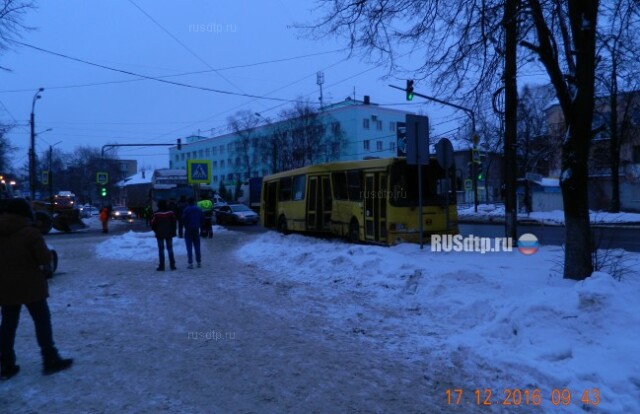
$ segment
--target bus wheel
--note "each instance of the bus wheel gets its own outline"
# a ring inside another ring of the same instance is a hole
[[[286,235],[288,232],[286,219],[284,216],[280,216],[279,221],[278,219],[278,224],[277,228],[278,232]]]
[[[352,243],[357,243],[360,241],[359,238],[359,227],[358,223],[355,219],[351,221],[349,228],[348,237],[347,237],[349,242]]]

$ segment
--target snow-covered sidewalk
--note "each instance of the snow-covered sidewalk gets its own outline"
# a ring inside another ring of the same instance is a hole
[[[530,395],[538,388],[541,392],[541,405],[546,413],[567,412],[640,413],[640,356],[637,351],[640,340],[640,275],[639,254],[626,254],[628,274],[619,281],[606,273],[595,273],[585,281],[577,282],[562,279],[559,265],[564,254],[560,248],[543,247],[535,254],[527,256],[515,250],[510,253],[435,253],[410,243],[390,248],[344,244],[296,235],[284,237],[278,234],[267,233],[240,250],[237,256],[256,266],[281,273],[283,281],[306,284],[325,294],[329,308],[326,313],[336,319],[353,325],[353,330],[372,340],[384,342],[390,351],[410,360],[428,358],[431,371],[424,375],[435,376],[446,367],[454,369],[467,382],[450,384],[448,388],[463,389],[462,405],[476,405],[475,390],[491,389],[493,404],[509,399],[506,389],[518,389]],[[567,395],[565,390],[571,390],[571,403],[563,408]]]
[[[216,227],[213,240],[203,240],[203,269],[187,270],[183,240],[175,239],[178,271],[156,272],[156,244],[152,232],[54,237],[61,259],[59,272],[52,281],[50,302],[55,337],[62,353],[77,359],[71,370],[48,377],[40,376],[38,349],[25,311],[15,347],[23,372],[0,386],[1,412],[129,413],[270,413],[274,412],[441,413],[640,413],[640,358],[636,349],[640,339],[640,305],[639,254],[626,256],[630,273],[619,281],[601,272],[582,282],[562,280],[559,267],[563,251],[548,246],[529,256],[518,253],[437,253],[410,243],[388,248],[269,232],[253,235]],[[482,405],[491,389],[491,406]]]
[[[458,209],[458,218],[460,222],[504,222],[505,210],[503,204],[479,204],[477,213],[474,206]],[[590,219],[592,224],[603,225],[629,225],[640,226],[640,214],[627,212],[613,213],[598,211],[590,211]],[[521,222],[535,222],[548,225],[564,225],[564,212],[560,210],[546,212],[532,212],[528,214],[518,213],[518,220]]]

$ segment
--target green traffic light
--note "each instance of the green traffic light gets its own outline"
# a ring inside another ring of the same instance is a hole
[[[409,101],[413,100],[414,94],[414,81],[412,80],[407,80],[406,85],[406,89],[405,87],[406,93],[406,99]]]

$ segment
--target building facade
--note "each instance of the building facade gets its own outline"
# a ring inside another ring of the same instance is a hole
[[[187,137],[181,147],[171,147],[169,151],[170,160],[169,164],[171,169],[186,169],[188,159],[210,160],[212,164],[212,187],[216,188],[223,182],[227,187],[257,177],[304,165],[334,161],[358,160],[372,158],[386,158],[396,156],[397,127],[399,122],[403,123],[408,112],[384,107],[371,103],[366,96],[364,101],[359,101],[349,98],[342,102],[325,107],[312,120],[283,120],[271,123],[267,122],[250,130],[234,132],[212,137],[196,136]],[[287,156],[282,155],[286,152],[284,145],[293,145]],[[304,145],[314,147],[313,153],[305,152]],[[311,139],[317,143],[308,143]]]
[[[618,178],[620,195],[620,209],[627,211],[640,211],[640,92],[621,93],[617,100],[617,114],[616,133],[618,138],[619,156]],[[592,127],[594,134],[591,143],[589,161],[589,179],[590,183],[589,200],[589,208],[595,210],[608,210],[611,205],[613,191],[612,168],[612,113],[610,97],[596,97]],[[555,103],[546,108],[546,113],[549,132],[560,143],[565,130],[564,119],[559,104]],[[559,150],[551,164],[550,176],[560,176],[561,160]]]

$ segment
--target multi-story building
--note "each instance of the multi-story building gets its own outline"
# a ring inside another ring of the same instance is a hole
[[[359,101],[349,98],[342,102],[330,105],[308,119],[290,119],[271,122],[243,131],[236,131],[212,137],[194,136],[187,137],[180,150],[176,146],[169,149],[170,169],[186,169],[188,159],[210,160],[212,164],[212,186],[217,187],[223,182],[227,186],[246,181],[250,178],[262,176],[283,170],[314,163],[373,158],[384,158],[396,156],[397,126],[399,122],[404,122],[408,112],[379,106],[365,97],[364,101]],[[307,147],[313,147],[313,151],[307,151]]]
[[[617,101],[617,129],[619,152],[618,178],[620,195],[620,208],[629,211],[640,211],[640,92],[621,93]],[[612,158],[611,145],[612,141],[611,124],[611,99],[607,96],[596,98],[594,110],[593,129],[595,134],[592,140],[589,161],[589,179],[590,183],[589,200],[589,208],[596,210],[606,210],[610,208],[612,196]],[[559,104],[555,103],[547,107],[546,112],[550,136],[560,143],[565,130],[564,118]],[[560,176],[560,150],[551,164],[550,176]]]

